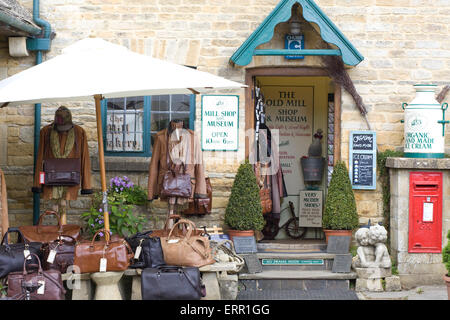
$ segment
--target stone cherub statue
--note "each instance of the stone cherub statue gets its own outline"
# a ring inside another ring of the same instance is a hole
[[[386,246],[385,243],[387,239],[387,231],[383,226],[375,225],[368,228],[361,228],[356,232],[355,237],[359,245],[357,251],[357,255],[353,260],[353,268],[370,268],[374,267],[383,268],[390,268],[392,264],[391,259]]]

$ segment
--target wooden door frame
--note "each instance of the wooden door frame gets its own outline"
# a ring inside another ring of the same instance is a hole
[[[325,69],[320,68],[300,67],[255,67],[253,68],[246,68],[245,83],[248,86],[245,90],[245,130],[246,134],[245,143],[245,158],[248,159],[249,155],[249,146],[253,144],[254,134],[250,135],[246,135],[250,132],[249,129],[255,129],[254,112],[254,98],[253,100],[254,83],[253,79],[255,76],[292,77],[297,76],[301,77],[316,76],[329,76]],[[335,115],[334,122],[334,164],[341,159],[341,87],[335,83],[334,98]]]

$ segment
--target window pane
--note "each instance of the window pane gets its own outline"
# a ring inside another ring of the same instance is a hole
[[[190,113],[184,113],[186,112],[181,113],[182,112],[178,113],[172,113],[171,116],[171,120],[183,120],[184,122],[184,126],[185,128],[189,128],[189,125]]]
[[[132,152],[143,151],[143,97],[132,97],[130,98],[118,98],[108,100],[107,107],[107,121],[106,126],[107,130],[106,139],[106,151],[134,151]]]
[[[170,114],[168,113],[159,113],[153,112],[151,115],[151,131],[159,131],[165,128],[167,128],[170,120]]]
[[[152,96],[151,99],[151,103],[152,111],[169,111],[169,104],[170,96],[168,95],[161,95],[159,96]]]
[[[172,95],[172,100],[171,111],[173,112],[177,112],[181,111],[188,112],[190,111],[190,95]]]

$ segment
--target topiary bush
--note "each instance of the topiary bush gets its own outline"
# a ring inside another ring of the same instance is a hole
[[[231,228],[237,230],[250,230],[261,231],[265,225],[265,221],[262,212],[259,191],[260,190],[251,164],[246,159],[245,163],[241,164],[238,170],[234,180],[228,204],[225,213],[225,223]]]
[[[443,248],[442,255],[442,260],[447,270],[447,276],[450,276],[450,229],[447,234],[447,238],[448,240],[447,245]]]
[[[322,220],[322,226],[324,229],[339,230],[353,230],[359,226],[359,221],[356,207],[356,203],[347,168],[344,162],[340,161],[336,163],[333,171],[325,203],[325,208]]]

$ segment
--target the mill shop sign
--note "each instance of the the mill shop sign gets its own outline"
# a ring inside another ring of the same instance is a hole
[[[207,151],[238,151],[239,116],[239,97],[235,95],[202,95],[202,102],[201,118],[202,128],[202,135],[201,140],[202,146],[202,150]]]
[[[445,134],[445,124],[449,122],[445,120],[445,112],[448,107],[447,103],[440,104],[436,101],[435,96],[436,85],[414,84],[416,95],[411,104],[403,103],[401,107],[405,110],[404,127],[404,153],[405,157],[416,158],[443,158],[445,144],[444,140]]]

